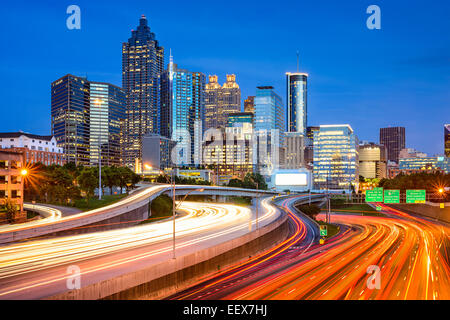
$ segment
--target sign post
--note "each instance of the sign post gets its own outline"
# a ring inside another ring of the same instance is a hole
[[[426,201],[426,190],[406,190],[406,203],[425,203]]]
[[[385,204],[394,203],[400,203],[400,190],[384,190],[384,202]]]
[[[366,194],[365,201],[368,202],[383,202],[383,188],[379,187],[378,187],[371,190],[366,190]]]

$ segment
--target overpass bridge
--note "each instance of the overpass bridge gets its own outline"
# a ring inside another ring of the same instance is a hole
[[[172,198],[173,186],[167,184],[165,185],[157,185],[138,189],[129,196],[113,204],[101,208],[88,211],[66,217],[57,217],[47,218],[29,223],[4,226],[0,227],[0,244],[46,235],[54,236],[79,234],[125,227],[134,225],[147,218],[149,214],[149,208],[151,201],[164,193]],[[271,191],[236,188],[211,186],[187,185],[175,185],[175,196],[191,195],[218,196],[218,197],[233,196],[252,197],[254,198],[266,196],[277,195],[277,192]]]

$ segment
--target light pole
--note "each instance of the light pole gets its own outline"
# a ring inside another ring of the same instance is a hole
[[[176,259],[176,253],[175,255],[176,250],[175,233],[175,216],[176,210],[187,197],[189,194],[195,191],[203,192],[204,190],[204,188],[196,188],[198,189],[194,189],[188,192],[178,204],[178,205],[175,206],[175,200],[173,200],[173,254],[172,258],[175,259]],[[175,185],[173,182],[173,199],[175,199]]]
[[[28,173],[27,169],[23,168],[25,169],[22,169],[20,173],[21,173],[21,181],[22,197],[22,201],[20,209],[20,212],[23,212],[23,206],[25,199],[24,195],[25,197],[24,181],[25,177]]]

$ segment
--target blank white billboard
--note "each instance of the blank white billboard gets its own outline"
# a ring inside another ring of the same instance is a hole
[[[275,185],[280,186],[305,186],[308,184],[307,181],[307,174],[305,173],[279,173],[275,175]]]

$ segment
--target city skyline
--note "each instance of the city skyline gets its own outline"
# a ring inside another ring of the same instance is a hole
[[[30,12],[20,12],[21,18],[17,20],[19,12],[10,4],[10,15],[3,20],[15,33],[27,31],[35,36],[37,32],[44,37],[61,37],[54,43],[48,42],[48,54],[38,52],[20,64],[13,61],[23,58],[21,52],[14,57],[8,56],[8,66],[3,65],[3,75],[2,86],[5,105],[14,106],[5,110],[7,118],[20,120],[7,122],[1,131],[23,131],[44,134],[50,134],[49,110],[50,106],[49,86],[51,82],[69,73],[79,76],[88,75],[88,81],[107,82],[121,86],[121,43],[127,38],[142,14],[146,15],[151,29],[165,50],[172,48],[179,64],[207,75],[217,74],[222,79],[228,74],[236,74],[241,91],[241,110],[245,97],[255,94],[257,85],[272,85],[281,97],[286,108],[285,72],[294,72],[296,68],[296,51],[300,50],[300,70],[310,74],[308,93],[308,125],[349,123],[360,139],[376,142],[379,128],[390,126],[406,126],[406,147],[412,147],[431,154],[444,154],[442,128],[449,120],[442,117],[449,99],[446,90],[449,80],[443,69],[448,68],[448,50],[445,46],[446,35],[436,39],[434,31],[445,29],[445,19],[436,19],[437,23],[418,26],[413,24],[414,17],[420,14],[428,19],[446,10],[424,7],[420,1],[411,1],[407,9],[397,4],[379,3],[383,13],[382,30],[368,30],[365,26],[365,5],[357,4],[327,5],[335,7],[336,18],[324,13],[329,20],[318,19],[325,25],[314,31],[314,21],[307,18],[302,24],[310,23],[308,30],[303,32],[280,34],[289,29],[289,23],[280,23],[282,9],[276,7],[272,13],[267,7],[251,13],[274,18],[267,21],[266,36],[278,35],[274,42],[276,49],[266,50],[268,45],[260,35],[251,33],[255,28],[228,10],[217,14],[218,23],[226,21],[226,12],[237,25],[219,29],[220,23],[210,29],[200,27],[197,21],[184,20],[186,34],[178,32],[181,25],[169,26],[171,20],[157,11],[159,3],[150,6],[140,2],[128,10],[115,10],[123,7],[116,4],[105,7],[80,1],[82,20],[81,30],[68,30],[65,25],[65,4],[51,7],[47,4],[30,5]],[[238,44],[247,39],[248,51],[228,46],[225,40],[232,35],[237,37]],[[293,4],[301,12],[317,12],[318,8],[310,4]],[[32,20],[38,28],[30,29],[30,25],[18,23],[35,14],[43,19]],[[196,45],[187,46],[185,36],[189,31],[195,33]],[[184,4],[179,4],[174,12],[175,17],[180,17]],[[319,52],[323,47],[334,46],[335,52]],[[338,24],[339,16],[350,21],[345,26]],[[218,35],[217,41],[208,40],[213,31]],[[120,23],[104,23],[115,17],[120,19]],[[360,46],[354,45],[350,35],[356,36]],[[252,5],[243,3],[242,10],[252,9]],[[195,3],[192,10],[200,8],[205,3]],[[30,94],[26,96],[20,94],[25,87]],[[356,49],[358,59],[348,53]],[[86,49],[80,48],[80,43],[86,43]],[[56,51],[56,46],[68,49]],[[395,49],[391,54],[385,55],[390,49]],[[6,34],[6,41],[11,40],[10,35]],[[331,32],[329,26],[338,28]],[[36,40],[30,36],[31,45]],[[416,35],[404,38],[404,34]],[[385,118],[387,111],[392,117]],[[332,40],[332,33],[338,39]]]

